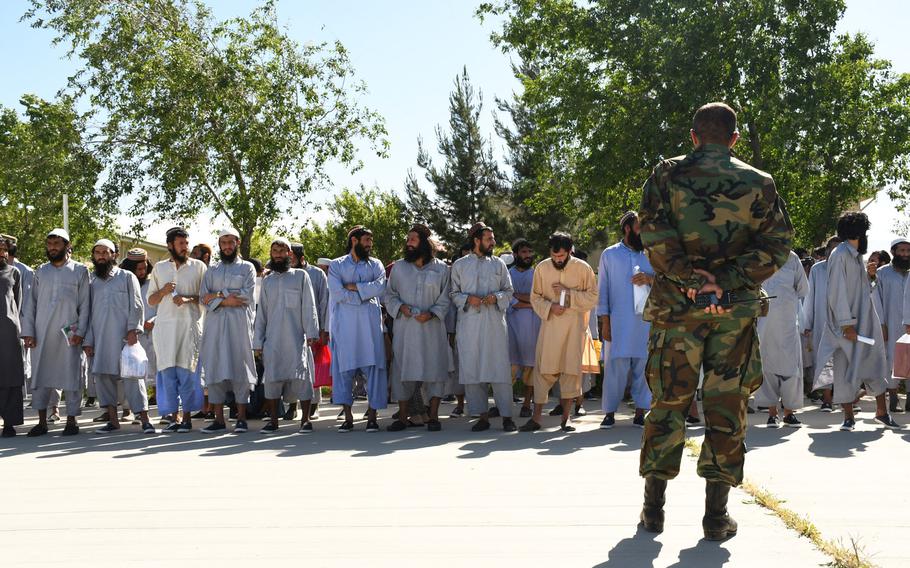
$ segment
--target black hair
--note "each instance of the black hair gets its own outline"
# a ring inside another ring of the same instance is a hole
[[[870,254],[877,254],[879,258],[878,263],[879,267],[889,264],[891,261],[891,256],[887,251],[883,250],[874,251]]]
[[[513,241],[511,246],[513,253],[517,253],[519,250],[527,248],[531,249],[532,247],[529,241],[523,237],[519,237]]]
[[[713,102],[699,108],[694,115],[692,128],[701,143],[712,143],[727,144],[736,132],[737,124],[736,112],[727,104],[720,102]]]
[[[560,232],[556,232],[549,237],[548,244],[549,251],[557,252],[563,250],[571,253],[574,243],[572,237],[568,233]]]
[[[851,211],[841,215],[837,222],[837,236],[844,240],[849,240],[858,239],[864,236],[871,226],[868,216],[864,212]]]
[[[304,250],[304,246],[302,243],[292,242],[290,248],[291,252],[299,259],[303,259],[305,254]]]
[[[251,258],[246,260],[250,262],[253,266],[257,275],[261,274],[263,271],[263,266],[261,262],[257,259],[255,258]]]
[[[585,251],[584,251],[577,250],[572,252],[572,256],[573,256],[581,260],[586,261],[588,260],[589,256]]]
[[[170,229],[166,233],[166,243],[169,244],[173,243],[176,239],[180,237],[188,239],[189,235],[187,231],[180,227],[175,227]]]

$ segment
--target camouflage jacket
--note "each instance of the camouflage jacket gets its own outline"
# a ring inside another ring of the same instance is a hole
[[[736,293],[739,299],[759,298],[761,283],[787,262],[792,238],[792,227],[783,201],[778,195],[771,176],[733,157],[725,145],[705,144],[687,155],[665,160],[658,164],[644,186],[640,216],[642,241],[656,275],[643,318],[661,326],[713,317],[696,308],[679,288],[700,288],[707,280],[692,271],[701,268],[714,275],[719,287]],[[761,308],[759,301],[735,305],[731,317],[757,317]]]

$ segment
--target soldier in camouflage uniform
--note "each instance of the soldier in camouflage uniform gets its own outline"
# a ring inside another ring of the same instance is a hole
[[[653,395],[652,409],[646,420],[639,471],[646,480],[645,504],[640,518],[646,531],[662,532],[665,483],[677,476],[684,447],[686,414],[698,384],[700,367],[704,369],[703,402],[706,428],[697,473],[707,480],[704,528],[706,539],[721,540],[736,533],[736,524],[725,511],[729,489],[742,482],[747,399],[761,385],[762,375],[756,324],[762,306],[760,285],[787,261],[793,230],[771,176],[731,156],[731,149],[738,139],[735,111],[723,103],[711,103],[695,112],[691,134],[695,149],[690,154],[660,162],[644,186],[641,210],[641,237],[656,275],[643,317],[651,323],[646,377]],[[738,300],[756,300],[723,308],[697,309],[693,303],[697,293],[715,293],[719,299],[725,291],[735,292]]]

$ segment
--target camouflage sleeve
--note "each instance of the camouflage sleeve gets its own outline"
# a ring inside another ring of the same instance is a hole
[[[773,179],[766,177],[762,186],[761,197],[752,204],[752,215],[757,223],[750,242],[740,254],[714,271],[717,284],[725,290],[748,289],[756,289],[787,262],[793,237],[793,229],[783,201],[777,193]]]
[[[656,166],[644,186],[642,192],[642,202],[639,214],[641,229],[641,237],[650,263],[656,274],[661,275],[682,288],[700,289],[707,281],[704,277],[693,272],[693,267],[683,246],[682,238],[676,226],[671,220],[670,211],[670,199],[666,181],[666,161]]]

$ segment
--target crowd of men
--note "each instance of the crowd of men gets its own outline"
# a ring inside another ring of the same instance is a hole
[[[643,428],[653,397],[646,376],[650,327],[637,294],[647,295],[655,275],[644,249],[638,215],[629,211],[618,222],[623,239],[603,251],[596,276],[568,234],[555,233],[548,242],[549,257],[535,264],[533,245],[523,238],[512,242],[511,251],[496,257],[494,229],[481,223],[471,228],[459,258],[448,263],[436,257],[440,247],[426,226],[416,223],[408,233],[402,258],[386,266],[372,256],[373,234],[363,226],[350,229],[345,257],[308,264],[301,245],[278,237],[271,245],[266,266],[239,258],[239,234],[229,228],[218,235],[218,262],[206,244],[190,249],[188,231],[177,226],[165,234],[170,257],[152,266],[144,249],[131,249],[118,265],[118,247],[105,238],[92,247],[92,270],[72,259],[69,234],[58,228],[48,233],[45,243],[48,261],[35,271],[16,260],[17,241],[8,235],[0,238],[0,292],[6,298],[0,348],[3,369],[0,393],[4,437],[15,435],[15,426],[23,423],[23,404],[27,391],[39,419],[28,435],[43,436],[58,418],[61,399],[67,407],[63,435],[76,435],[85,393],[105,410],[98,434],[120,430],[119,407],[147,434],[158,432],[148,415],[150,390],[166,432],[190,433],[193,418],[208,418],[204,433],[227,431],[225,403],[232,409],[234,433],[246,432],[251,393],[259,394],[256,415],[264,419],[263,434],[279,431],[279,415],[293,418],[301,407],[300,433],[312,433],[323,386],[332,386],[332,401],[341,407],[339,432],[354,430],[353,402],[357,388],[366,392],[366,431],[379,431],[377,412],[397,401],[389,432],[425,425],[429,431],[440,431],[439,407],[444,398],[457,403],[451,416],[463,416],[465,398],[477,432],[490,428],[490,418],[501,417],[504,431],[537,431],[551,393],[560,400],[549,414],[561,416],[561,430],[572,432],[571,418],[586,414],[583,403],[602,371],[602,429],[614,428],[618,408],[627,397],[634,403],[633,425]],[[860,396],[869,393],[877,400],[876,420],[886,427],[900,428],[890,414],[902,411],[898,394],[900,379],[891,374],[896,341],[910,325],[910,290],[905,285],[910,267],[910,239],[896,239],[889,252],[876,250],[863,265],[869,221],[863,213],[847,213],[838,223],[837,234],[811,256],[804,250],[791,251],[785,264],[762,285],[768,296],[766,316],[757,319],[763,378],[754,405],[768,412],[767,427],[800,427],[797,413],[807,396],[828,413],[838,404],[844,411],[842,430],[853,430]],[[120,372],[122,347],[140,343],[149,358],[147,377],[123,377]],[[513,385],[522,386],[518,416],[529,419],[519,428],[513,420]],[[694,399],[685,414],[690,425],[702,422]]]

